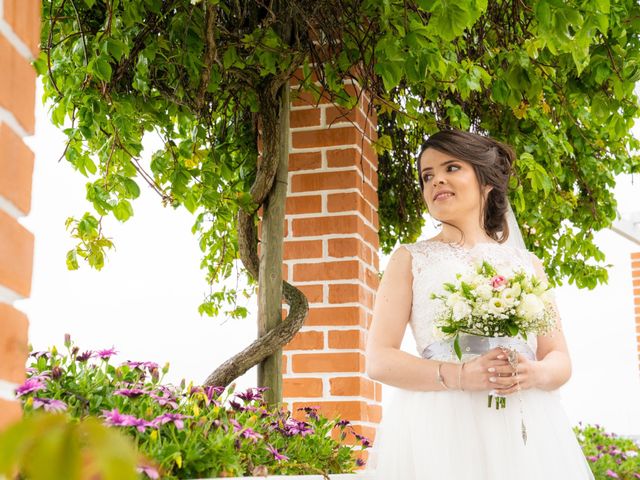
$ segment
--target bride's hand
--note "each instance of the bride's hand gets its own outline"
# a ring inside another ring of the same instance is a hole
[[[507,354],[499,346],[482,355],[466,362],[462,374],[462,388],[467,391],[476,391],[493,390],[505,396],[523,389],[533,388],[536,384],[537,362],[529,360],[518,352],[517,376],[512,375],[514,371],[508,361]]]
[[[533,388],[536,383],[537,362],[529,359],[520,353],[517,353],[517,367],[514,375],[514,369],[509,363],[505,354],[501,352],[494,355],[490,355],[491,358],[495,358],[497,362],[503,360],[498,357],[503,356],[504,363],[498,364],[487,369],[489,376],[489,381],[491,388],[501,395],[509,395],[518,391]],[[492,368],[496,369],[493,372],[488,370]],[[492,353],[492,350],[485,355]]]
[[[502,380],[505,386],[511,385],[513,377],[504,377],[498,378],[498,372],[505,374],[513,370],[510,366],[506,355],[499,346],[479,356],[467,361],[464,366],[462,373],[462,388],[466,391],[478,391],[491,390],[500,388],[500,384],[496,382],[491,382],[490,378],[494,377],[498,380]],[[504,358],[497,358],[502,355]],[[492,367],[495,371],[491,372]]]

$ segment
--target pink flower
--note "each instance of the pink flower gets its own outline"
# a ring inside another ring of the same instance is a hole
[[[20,386],[15,390],[16,395],[19,397],[26,394],[45,389],[45,385],[41,379],[33,377],[28,379]]]
[[[269,444],[267,444],[267,450],[274,455],[274,459],[278,461],[287,460],[290,458],[278,452],[276,448]]]
[[[61,412],[67,410],[67,405],[63,401],[52,399],[33,397],[33,405],[34,409],[42,408],[48,412]]]
[[[183,420],[187,418],[192,418],[181,414],[168,413],[164,413],[150,422],[156,427],[169,423],[173,423],[179,431],[184,428],[184,424]]]
[[[158,479],[160,478],[159,473],[154,467],[146,465],[141,465],[137,467],[137,471],[140,473],[144,473],[148,478],[154,479]]]
[[[125,396],[131,398],[136,398],[146,393],[144,390],[137,388],[128,388],[130,389],[124,388],[126,389],[120,389],[113,391],[114,395],[118,395]]]
[[[102,359],[107,360],[112,356],[117,354],[117,351],[112,347],[113,348],[107,349],[99,350],[93,354],[94,357],[98,357]]]
[[[117,408],[110,411],[104,410],[103,411],[102,417],[106,419],[105,424],[109,426],[133,426],[140,432],[144,432],[146,427],[154,427],[154,425],[143,419],[136,418],[135,416],[120,413]]]
[[[495,275],[490,281],[491,285],[493,288],[497,288],[502,285],[506,284],[506,279],[504,276],[500,275]]]
[[[619,478],[619,476],[613,471],[609,469],[608,469],[606,473],[606,476],[612,478]]]

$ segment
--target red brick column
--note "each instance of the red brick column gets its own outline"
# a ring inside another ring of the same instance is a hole
[[[28,321],[25,315],[13,307],[13,301],[30,295],[34,237],[18,222],[18,218],[27,214],[30,209],[32,172],[34,159],[33,154],[25,144],[23,138],[34,133],[35,73],[29,62],[37,55],[40,25],[40,2],[36,0],[0,0],[0,63],[2,70],[0,77],[0,429],[19,418],[20,414],[19,404],[13,397],[13,388],[24,381],[27,350],[27,337]]]
[[[371,143],[376,133],[376,116],[367,117],[368,97],[362,95],[359,105],[350,112],[339,109],[323,98],[318,106],[309,94],[298,92],[294,85],[291,93],[289,179],[287,195],[283,277],[302,290],[309,298],[310,312],[305,324],[297,335],[283,350],[283,396],[296,417],[301,418],[305,414],[296,410],[305,406],[319,406],[322,414],[350,420],[358,433],[365,435],[373,441],[376,427],[381,418],[381,385],[365,376],[365,346],[367,332],[371,322],[374,297],[378,284],[378,234],[377,157]],[[358,86],[348,85],[352,92],[361,90]],[[354,441],[350,435],[345,441]]]
[[[631,254],[632,279],[633,285],[634,308],[635,314],[636,335],[638,354],[638,361],[640,367],[640,252],[635,252]]]

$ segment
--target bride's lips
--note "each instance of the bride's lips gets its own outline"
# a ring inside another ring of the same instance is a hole
[[[447,190],[443,190],[436,193],[433,198],[433,201],[436,201],[441,199],[450,198],[450,197],[456,195],[452,192]],[[451,195],[446,195],[443,197],[438,197],[444,194],[449,194]]]

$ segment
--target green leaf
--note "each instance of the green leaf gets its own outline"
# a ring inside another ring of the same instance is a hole
[[[134,199],[139,197],[140,193],[140,189],[137,183],[132,179],[128,177],[124,177],[123,176],[122,181],[127,192],[130,197]]]
[[[72,249],[67,252],[66,259],[66,263],[68,270],[77,270],[79,267],[77,259],[76,249]]]
[[[430,33],[437,35],[447,41],[450,41],[462,34],[467,27],[471,26],[471,11],[468,3],[461,2],[453,0],[440,0],[433,3],[432,15],[429,20],[428,27]]]
[[[115,216],[119,221],[124,222],[130,218],[133,214],[133,209],[130,203],[126,200],[121,200],[116,206],[113,211]]]
[[[456,355],[459,360],[462,358],[462,354],[460,345],[459,344],[459,335],[456,335],[454,342],[454,348]]]
[[[238,56],[236,50],[234,46],[231,46],[224,52],[223,57],[223,64],[225,69],[227,69],[233,65],[238,60]]]
[[[110,55],[118,62],[121,60],[126,48],[125,44],[121,41],[112,37],[111,37],[106,40],[107,45],[107,49]]]
[[[111,80],[112,70],[110,63],[103,57],[97,57],[95,61],[94,68],[94,72],[98,78],[107,82]]]

